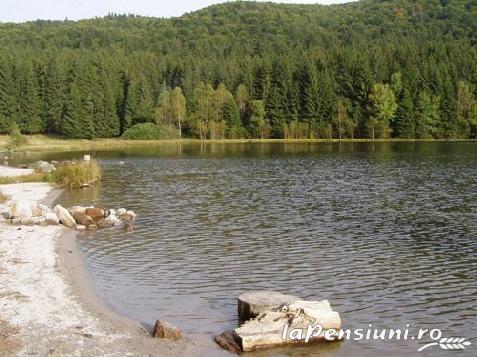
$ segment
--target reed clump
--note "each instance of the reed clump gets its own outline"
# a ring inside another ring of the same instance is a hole
[[[101,180],[102,174],[101,168],[95,160],[76,162],[65,163],[57,166],[56,170],[48,174],[47,175],[47,180],[59,186],[66,188],[79,188],[92,185]]]

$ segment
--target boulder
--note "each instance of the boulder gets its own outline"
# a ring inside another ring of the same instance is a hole
[[[96,224],[97,224],[98,228],[103,229],[110,228],[114,225],[113,224],[111,221],[107,221],[109,220],[102,218],[104,219],[99,220]]]
[[[74,213],[73,216],[77,224],[86,226],[87,227],[88,227],[95,224],[95,221],[89,216],[83,213]]]
[[[124,231],[129,232],[133,231],[134,227],[133,223],[131,222],[133,221],[127,220],[123,222],[123,227]]]
[[[74,214],[78,213],[85,214],[86,208],[87,207],[78,206],[75,206],[68,208],[68,210],[74,217]]]
[[[76,230],[79,231],[85,231],[86,229],[86,227],[82,225],[76,225]]]
[[[32,221],[33,220],[35,225],[46,226],[46,221],[45,217],[41,216],[37,217],[32,217]]]
[[[130,210],[128,210],[125,215],[126,216],[130,218],[131,220],[135,220],[136,216],[137,216],[136,213]]]
[[[68,227],[73,228],[76,226],[76,222],[74,218],[69,212],[67,209],[58,204],[59,205],[55,206],[54,211],[58,218],[61,223]]]
[[[338,313],[330,310],[327,306],[327,302],[320,302],[316,301],[311,303],[314,316],[310,316],[304,313],[303,309],[296,309],[290,308],[290,305],[286,305],[281,308],[259,314],[256,318],[248,321],[238,328],[234,330],[236,337],[243,351],[251,351],[290,344],[316,342],[330,342],[325,337],[325,333],[329,330],[335,337],[334,341],[337,341],[337,332],[341,327],[341,321]],[[299,331],[299,334],[292,337],[289,333],[291,330]],[[310,337],[305,337],[311,325]],[[320,306],[325,306],[325,310],[318,311]],[[313,329],[319,325],[321,326],[321,330],[317,329]],[[288,330],[288,334],[283,332]]]
[[[85,213],[87,215],[93,219],[95,221],[97,221],[105,217],[105,212],[103,209],[97,208],[86,208]]]
[[[247,352],[267,348],[293,344],[302,344],[312,342],[323,342],[338,341],[338,332],[341,328],[341,320],[338,312],[333,311],[328,301],[308,301],[297,299],[290,303],[279,304],[280,301],[289,299],[294,295],[284,295],[279,293],[266,291],[257,291],[241,295],[239,299],[239,313],[245,301],[248,305],[253,307],[252,312],[257,307],[261,311],[256,316],[245,322],[239,327],[232,331],[228,331],[216,337],[215,341],[223,348],[234,353]],[[275,306],[268,309],[267,306]],[[326,338],[332,335],[332,339]]]
[[[34,215],[33,214],[30,203],[27,202],[27,201],[20,200],[12,202],[10,211],[10,215],[13,217],[18,218],[27,217],[31,217]]]
[[[55,213],[51,212],[49,212],[44,215],[46,223],[49,225],[57,225],[61,222],[60,221],[58,217]]]
[[[117,215],[117,213],[115,209],[109,209],[107,216],[113,215]]]
[[[158,338],[174,340],[178,340],[181,338],[182,334],[180,330],[171,324],[165,321],[161,320],[157,320],[155,324],[153,335],[154,337]]]
[[[98,227],[96,224],[92,224],[88,226],[86,226],[86,230],[89,231],[95,231],[99,228]]]
[[[232,353],[238,354],[242,352],[242,349],[239,343],[239,339],[237,335],[236,335],[234,331],[227,331],[223,333],[222,334],[215,337],[215,341],[219,346],[228,351]]]
[[[104,220],[107,222],[109,222],[113,225],[111,226],[120,227],[124,224],[123,223],[121,219],[120,219],[116,216],[111,214]]]
[[[51,209],[45,205],[41,204],[37,204],[37,208],[40,210],[41,214],[41,215],[45,217],[47,213],[51,213]]]
[[[266,291],[253,291],[242,294],[238,298],[238,314],[239,320],[241,323],[257,316],[261,313],[266,312],[301,299],[299,297],[292,295],[288,295],[277,292],[264,290]]]
[[[127,212],[128,211],[124,208],[121,208],[117,210],[117,216],[119,217],[124,216]]]

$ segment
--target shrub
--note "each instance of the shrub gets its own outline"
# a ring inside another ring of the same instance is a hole
[[[27,143],[27,139],[22,135],[19,126],[15,123],[13,123],[10,128],[9,135],[9,142],[8,147],[9,149],[13,149],[26,144]]]
[[[122,138],[128,140],[154,140],[169,139],[173,139],[178,137],[178,130],[175,128],[170,129],[169,127],[165,126],[160,126],[156,124],[152,123],[142,123],[133,126],[123,133]]]
[[[78,188],[93,184],[101,180],[102,175],[100,167],[95,160],[89,162],[85,161],[81,162],[68,163],[59,165],[56,170],[48,174],[47,175],[48,181],[53,182],[61,187],[72,188]]]

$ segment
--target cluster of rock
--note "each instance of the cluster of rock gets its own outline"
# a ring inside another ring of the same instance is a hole
[[[67,210],[58,205],[54,208],[61,212],[60,222],[62,218],[66,223],[62,223],[72,228],[76,228],[78,230],[93,230],[114,227],[121,227],[127,230],[132,230],[134,221],[136,217],[136,215],[133,211],[122,208],[117,210],[113,209],[108,210],[99,208],[91,207],[74,206]]]
[[[13,201],[10,207],[10,211],[1,213],[3,217],[8,220],[12,223],[18,225],[25,225],[29,226],[38,225],[44,226],[51,225],[57,225],[61,223],[58,217],[50,208],[45,205],[41,204],[30,204],[29,202],[20,200],[18,201]]]
[[[285,295],[280,293],[268,291],[255,291],[241,295],[238,299],[238,310],[241,326],[231,331],[226,331],[214,339],[222,348],[234,353],[247,352],[267,348],[300,343],[328,341],[324,336],[328,332],[340,331],[341,327],[341,320],[338,312],[333,311],[328,301],[306,301],[292,295]],[[306,333],[310,326],[318,326],[322,327],[321,332],[317,329],[313,330],[313,334],[306,341]],[[288,334],[287,331],[300,332],[296,334]]]
[[[122,227],[128,230],[132,229],[136,214],[132,211],[122,208],[117,210],[113,209],[106,210],[101,208],[76,206],[67,209],[58,204],[53,209],[41,204],[31,204],[26,201],[13,201],[10,207],[10,211],[2,214],[4,218],[10,220],[13,224],[30,226],[35,225],[45,226],[62,224],[66,226],[80,231],[101,229],[113,227]]]

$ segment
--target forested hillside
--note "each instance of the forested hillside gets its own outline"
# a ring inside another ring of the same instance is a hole
[[[406,0],[367,1],[333,6],[237,2],[213,6],[178,18],[166,19],[114,15],[83,21],[39,21],[20,24],[0,24],[0,133],[5,133],[16,122],[24,133],[53,133],[75,138],[116,137],[137,123],[156,122],[167,135],[217,139],[227,138],[384,137],[413,138],[476,138],[477,132],[477,0]]]

